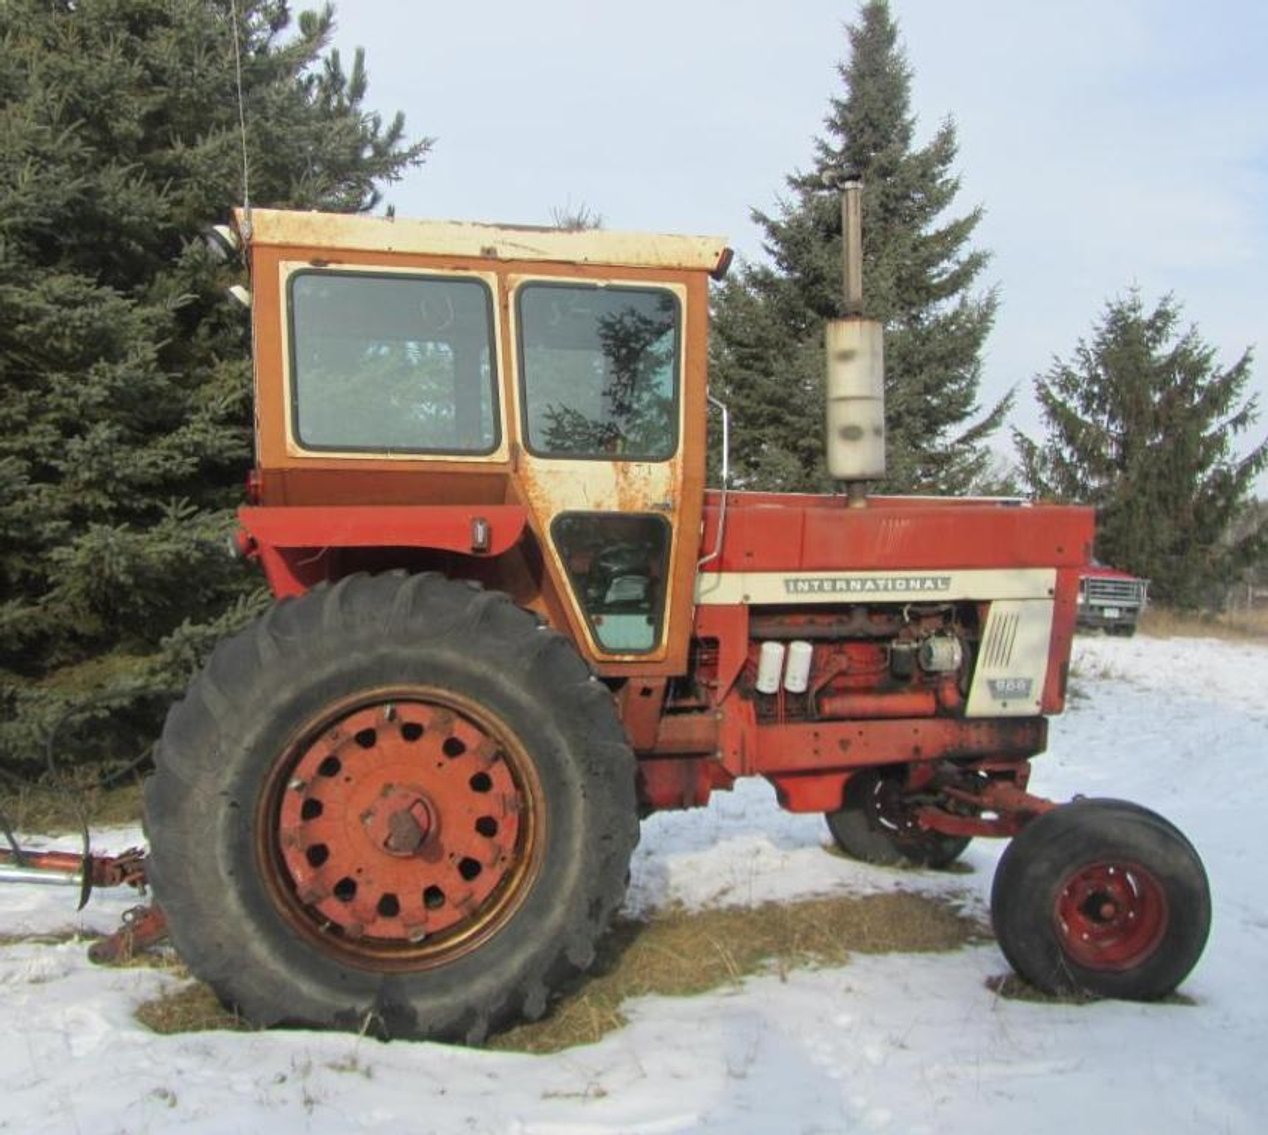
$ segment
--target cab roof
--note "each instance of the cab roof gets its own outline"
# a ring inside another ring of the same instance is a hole
[[[235,228],[248,244],[348,251],[446,255],[505,261],[548,262],[707,271],[717,280],[724,276],[733,255],[724,238],[611,231],[598,229],[571,231],[545,227],[374,217],[364,215],[258,209],[234,211]]]

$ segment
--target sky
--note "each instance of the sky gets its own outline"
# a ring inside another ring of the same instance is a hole
[[[982,283],[998,288],[1002,306],[984,358],[982,403],[989,404],[1015,385],[1020,398],[1011,423],[1031,433],[1041,427],[1031,381],[1090,334],[1106,303],[1136,286],[1149,306],[1172,292],[1226,367],[1254,345],[1260,348],[1252,385],[1264,414],[1241,450],[1268,434],[1268,71],[1268,7],[1259,0],[1061,0],[1056,4],[1003,0],[891,0],[913,74],[912,97],[920,144],[950,115],[958,127],[961,186],[952,214],[985,207],[974,245],[993,253]],[[364,46],[370,79],[368,105],[386,114],[402,110],[410,136],[436,139],[430,158],[385,195],[401,216],[549,224],[555,211],[585,206],[609,228],[724,235],[745,258],[762,257],[761,234],[749,213],[775,209],[787,174],[809,166],[830,98],[843,92],[836,68],[849,51],[844,26],[858,15],[856,0],[645,0],[634,6],[583,0],[537,0],[533,3],[424,4],[395,0],[341,0],[335,43],[345,54]]]

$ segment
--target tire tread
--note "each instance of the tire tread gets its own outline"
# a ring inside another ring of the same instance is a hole
[[[552,995],[592,964],[595,946],[624,897],[630,859],[638,837],[634,758],[607,687],[597,681],[570,642],[502,594],[429,573],[350,576],[294,599],[282,600],[253,624],[217,646],[206,666],[169,714],[156,754],[156,771],[144,788],[154,891],[171,924],[173,940],[190,970],[254,1023],[359,1028],[373,1018],[385,1034],[472,1042],[522,1016],[542,1015]],[[562,920],[550,941],[509,923],[497,937],[524,936],[504,970],[515,975],[509,988],[491,980],[472,981],[462,994],[432,994],[433,984],[401,974],[348,975],[323,961],[301,965],[299,939],[290,950],[235,873],[233,841],[251,843],[249,802],[236,800],[235,778],[277,704],[302,698],[345,668],[382,666],[381,658],[415,651],[446,664],[458,658],[510,704],[540,705],[584,796],[576,806],[585,819],[586,854],[577,856],[575,900],[551,918]]]

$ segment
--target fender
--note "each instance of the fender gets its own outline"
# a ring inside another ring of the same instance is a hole
[[[277,598],[300,595],[329,576],[326,552],[347,548],[408,548],[433,550],[489,559],[504,554],[520,541],[527,525],[527,510],[517,505],[437,505],[414,506],[391,505],[242,507],[238,512],[239,528],[232,537],[239,553],[260,563]]]

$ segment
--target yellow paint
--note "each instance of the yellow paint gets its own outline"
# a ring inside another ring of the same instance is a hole
[[[467,222],[393,219],[356,215],[253,209],[248,220],[242,209],[234,212],[238,232],[247,233],[250,244],[347,251],[471,257],[500,261],[547,262],[715,271],[728,249],[723,237],[637,233],[600,230],[570,231],[544,227],[499,225]]]

